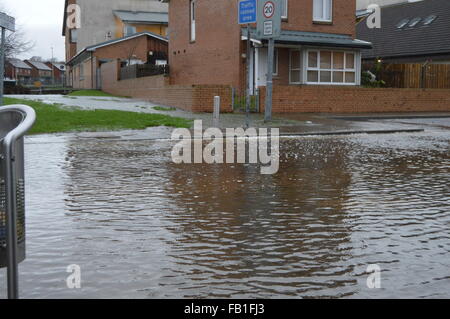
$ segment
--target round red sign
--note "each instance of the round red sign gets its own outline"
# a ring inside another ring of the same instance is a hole
[[[272,1],[268,1],[264,4],[263,11],[264,17],[268,19],[272,18],[275,12],[275,6],[273,2]]]

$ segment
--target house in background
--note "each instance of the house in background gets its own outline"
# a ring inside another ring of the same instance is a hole
[[[7,79],[14,80],[18,84],[30,84],[32,75],[32,67],[26,63],[18,59],[13,58],[9,59],[6,59],[5,68],[5,76]]]
[[[53,81],[52,79],[53,84],[60,85],[64,85],[65,83],[65,72],[66,68],[65,63],[59,62],[45,62],[45,63],[48,67],[52,69],[52,75]]]
[[[360,84],[361,49],[371,48],[370,43],[356,39],[355,22],[356,0],[282,0],[283,6],[282,36],[275,41],[276,48],[274,66],[274,85],[356,85]],[[169,44],[170,78],[171,84],[226,84],[244,91],[246,79],[245,51],[245,31],[237,22],[238,0],[217,0],[212,7],[210,0],[163,0],[169,3],[170,40]],[[251,34],[252,47],[249,53],[251,69],[250,90],[266,85],[267,61],[267,41],[258,39],[254,25]]]
[[[101,89],[101,74],[100,69],[102,64],[108,62],[115,60],[121,61],[122,65],[137,64],[157,64],[158,62],[162,64],[167,63],[168,49],[168,38],[149,32],[141,32],[113,40],[107,41],[86,47],[65,64],[72,70],[69,80],[74,88],[91,89]],[[158,56],[158,60],[154,59]]]
[[[168,28],[168,12],[153,12],[133,11],[115,10],[113,12],[116,19],[116,38],[127,36],[136,33],[148,31],[156,34],[166,36]]]
[[[136,33],[148,31],[161,36],[166,36],[168,23],[167,4],[163,3],[157,0],[65,0],[62,34],[65,38],[66,54],[66,62],[71,60],[76,55],[88,47],[107,41],[118,39]],[[67,21],[68,16],[67,11],[68,6],[74,4],[79,5],[81,12],[81,27],[77,29],[69,28]],[[69,86],[70,84],[72,70],[69,65],[66,72]]]
[[[45,64],[44,62],[41,62],[30,60],[23,61],[31,67],[31,75],[32,81],[39,81],[43,84],[51,84],[52,80],[52,69]]]
[[[450,28],[450,0],[424,0],[417,2],[408,2],[396,5],[389,6],[381,8],[381,28],[377,29],[369,29],[364,21],[357,25],[357,37],[367,41],[372,42],[374,48],[362,51],[362,57],[364,61],[371,62],[378,60],[388,63],[450,63],[450,49],[449,34]]]

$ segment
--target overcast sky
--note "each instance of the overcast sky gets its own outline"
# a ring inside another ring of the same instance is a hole
[[[31,52],[26,53],[19,57],[24,59],[34,56],[40,56],[44,58],[51,58],[51,47],[53,47],[54,56],[64,62],[64,39],[61,34],[64,9],[64,0],[0,0],[0,8],[5,8],[8,13],[16,18],[16,25],[23,30],[28,40],[34,41],[35,45]]]

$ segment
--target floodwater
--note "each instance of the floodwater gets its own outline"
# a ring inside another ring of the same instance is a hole
[[[204,298],[208,297],[241,298],[296,298],[317,297],[378,298],[450,297],[450,130],[437,128],[423,133],[309,137],[282,139],[280,170],[276,175],[261,175],[258,165],[242,165],[172,164],[170,156],[172,144],[162,140],[127,140],[108,138],[79,138],[75,136],[40,136],[28,138],[26,143],[27,205],[27,258],[20,266],[20,295],[24,298]],[[67,267],[73,263],[81,268],[81,289],[70,289],[66,287]],[[372,263],[381,268],[381,289],[368,289],[366,269]],[[1,297],[5,297],[5,269],[0,271]]]

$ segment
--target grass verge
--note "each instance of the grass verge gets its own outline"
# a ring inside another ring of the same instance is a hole
[[[174,107],[166,107],[158,106],[154,106],[153,108],[154,110],[163,111],[169,112],[170,111],[176,111],[176,108]]]
[[[102,91],[98,90],[77,90],[79,91],[75,91],[67,95],[70,96],[91,96],[110,97],[118,97]]]
[[[23,104],[31,106],[36,112],[37,116],[36,123],[28,134],[36,134],[66,132],[70,132],[91,131],[89,132],[129,129],[143,129],[156,126],[181,127],[186,128],[191,127],[191,121],[183,118],[169,116],[162,114],[154,114],[131,112],[112,110],[84,110],[77,108],[62,107],[59,105],[52,105],[43,103],[39,101],[34,101],[10,98],[4,98],[4,105],[17,104]]]

